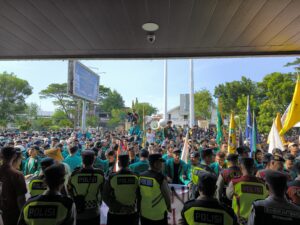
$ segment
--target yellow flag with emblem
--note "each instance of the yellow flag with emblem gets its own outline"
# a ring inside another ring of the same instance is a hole
[[[292,128],[296,123],[300,121],[300,82],[299,75],[298,75],[296,84],[294,92],[292,101],[284,123],[283,127],[280,132],[280,136],[281,135],[285,134],[288,130]]]
[[[229,154],[232,154],[236,152],[236,145],[237,147],[236,138],[236,126],[234,118],[234,114],[232,111],[230,118],[229,134],[228,137],[228,150]]]

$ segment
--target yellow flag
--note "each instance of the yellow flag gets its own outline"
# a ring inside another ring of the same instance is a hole
[[[282,130],[281,115],[282,114],[278,113],[277,114],[275,121],[275,125],[277,129],[277,131],[281,131]],[[283,144],[286,143],[284,136],[285,135],[280,135],[280,138]]]
[[[298,75],[296,84],[294,92],[292,101],[290,105],[290,108],[287,114],[283,127],[280,132],[280,136],[284,134],[290,129],[298,122],[300,121],[300,84],[299,75]]]
[[[232,111],[230,119],[229,133],[228,138],[228,150],[229,154],[232,154],[236,152],[236,145],[237,147],[236,138],[236,130],[235,132],[236,126],[234,118],[234,114]]]

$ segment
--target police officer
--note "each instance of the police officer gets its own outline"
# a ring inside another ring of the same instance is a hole
[[[251,213],[249,217],[248,225],[283,225],[293,225],[300,224],[300,207],[288,202],[285,197],[285,193],[287,188],[287,176],[281,172],[270,170],[266,172],[266,180],[267,186],[269,190],[269,196],[266,200],[255,201],[253,204]]]
[[[217,182],[217,190],[216,195],[218,200],[228,205],[231,205],[231,203],[226,197],[226,189],[232,179],[239,178],[242,174],[239,166],[238,165],[238,155],[236,154],[229,154],[227,158],[228,164],[228,168],[222,171],[219,176]]]
[[[254,160],[251,158],[242,158],[240,164],[241,162],[241,166],[242,176],[239,178],[233,179],[229,184],[226,190],[226,194],[228,199],[232,200],[232,207],[234,211],[238,218],[238,222],[241,224],[246,224],[249,215],[251,211],[251,205],[254,200],[261,199],[265,199],[267,195],[267,191],[264,181],[254,176]]]
[[[47,186],[44,181],[44,174],[45,169],[54,164],[54,160],[51,158],[48,157],[41,160],[41,167],[42,171],[40,175],[32,178],[29,183],[28,188],[28,190],[32,198],[33,197],[39,195],[41,195],[47,188]]]
[[[214,197],[216,189],[216,183],[217,179],[216,176],[210,173],[206,173],[199,178],[199,186],[200,194],[198,198],[194,200],[189,201],[185,203],[181,214],[182,218],[179,221],[179,225],[196,225],[194,224],[201,225],[211,224],[226,225],[233,225],[237,224],[236,217],[232,209],[221,204]]]
[[[100,225],[100,217],[99,208],[101,204],[102,200],[102,193],[104,182],[104,174],[102,170],[93,168],[93,166],[95,159],[95,152],[90,150],[82,151],[82,159],[83,167],[78,169],[73,172],[69,180],[69,191],[74,200],[76,204],[77,214],[77,225],[85,224],[94,225]]]
[[[296,171],[298,176],[297,176],[295,180],[288,183],[287,195],[292,202],[297,205],[300,206],[300,161],[297,161],[294,166],[295,171]]]
[[[44,171],[45,181],[48,187],[47,191],[46,191],[41,195],[34,197],[27,201],[22,210],[19,220],[18,225],[58,225],[62,224],[67,225],[75,225],[76,219],[76,213],[75,206],[72,199],[68,197],[61,195],[60,191],[64,184],[65,168],[62,164],[55,165],[55,164],[49,167]]]
[[[190,182],[188,186],[189,186],[190,192],[190,199],[194,199],[195,197],[195,193],[197,189],[198,181],[198,173],[195,171],[201,171],[205,170],[201,167],[199,159],[200,159],[200,155],[198,151],[194,151],[190,153],[190,163],[188,171],[189,178]]]
[[[213,151],[214,150],[206,148],[208,149],[203,149],[201,152],[201,157],[202,159],[200,165],[195,168],[194,169],[192,175],[191,174],[192,180],[192,189],[191,198],[197,198],[199,194],[199,192],[198,187],[199,189],[198,183],[199,177],[206,173],[210,173],[214,175],[216,175],[215,174],[214,170],[210,167],[211,162],[212,164],[212,159]]]
[[[107,225],[114,225],[118,224],[127,225],[134,225],[138,224],[137,210],[138,192],[138,177],[132,172],[128,169],[129,161],[129,155],[119,155],[118,160],[118,165],[120,169],[118,172],[111,174],[105,184],[103,192],[103,199],[106,204],[109,208],[107,216]]]
[[[161,173],[163,165],[164,160],[160,154],[150,154],[149,159],[150,169],[140,175],[139,181],[141,200],[141,225],[168,225],[167,211],[171,212],[171,207],[170,190],[168,186],[167,182],[163,174]]]

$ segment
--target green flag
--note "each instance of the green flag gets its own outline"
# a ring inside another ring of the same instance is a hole
[[[219,106],[217,109],[217,134],[216,141],[219,147],[221,146],[223,139],[223,132],[222,127],[223,123],[220,111],[219,110]]]

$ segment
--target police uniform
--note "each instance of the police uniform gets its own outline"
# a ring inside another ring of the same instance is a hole
[[[47,186],[44,181],[44,176],[42,173],[41,175],[34,177],[31,179],[28,185],[28,190],[31,196],[32,197],[43,194],[43,193],[47,188]],[[54,164],[54,160],[51,158],[48,157],[41,160],[41,164],[42,170],[44,170],[48,167]]]
[[[44,172],[46,181],[51,182],[53,187],[49,186],[49,190],[45,191],[43,195],[39,195],[28,200],[25,204],[20,215],[18,225],[75,225],[76,212],[75,205],[72,199],[68,197],[62,195],[57,189],[63,185],[65,173],[65,167],[61,164],[59,165],[53,165],[47,168]]]
[[[300,224],[300,207],[293,204],[287,201],[283,194],[282,196],[276,196],[275,193],[271,193],[271,194],[267,199],[253,202],[252,209],[248,222],[248,225],[295,225]],[[266,177],[266,181],[272,190],[276,188],[277,184],[286,184],[287,180],[286,176],[280,172],[276,171],[268,171]],[[272,181],[274,182],[272,185]]]
[[[217,199],[222,202],[228,205],[231,205],[231,201],[228,200],[226,196],[226,189],[233,178],[234,179],[241,177],[242,174],[240,168],[237,166],[232,166],[222,171],[218,178],[217,185]],[[229,154],[227,160],[230,161],[237,161],[238,159],[238,155],[234,154]]]
[[[202,161],[199,166],[194,167],[191,177],[192,177],[192,185],[191,198],[197,198],[199,194],[198,184],[199,178],[200,177],[205,174],[208,173],[215,175],[215,173],[213,169],[208,165],[206,165],[204,161]],[[212,149],[203,149],[201,153],[202,155],[206,154],[207,155],[211,155],[213,154]]]
[[[66,196],[58,195],[48,195],[46,192],[46,195],[40,195],[32,198],[26,202],[21,213],[19,220],[18,225],[59,225],[63,224],[66,225],[74,225],[75,223],[76,212],[75,211],[75,206],[72,200]]]
[[[72,197],[73,197],[76,204],[77,212],[77,224],[82,224],[87,223],[91,225],[100,223],[100,217],[99,208],[101,204],[102,200],[102,191],[104,183],[104,174],[102,170],[91,168],[79,168],[73,172],[70,178],[69,183],[69,190]],[[82,152],[82,157],[94,157],[94,152],[86,150]]]
[[[239,178],[232,180],[226,190],[226,194],[228,199],[232,199],[232,207],[234,211],[238,218],[240,224],[246,224],[251,210],[251,206],[252,202],[258,199],[265,199],[267,196],[267,190],[264,181],[254,176],[246,175],[248,176],[243,176]],[[249,158],[244,158],[243,161],[250,161],[254,164],[253,159]]]
[[[167,215],[167,211],[171,208],[170,193],[169,187],[163,174],[152,170],[148,170],[148,171],[141,174],[139,178],[139,184],[141,199],[141,207],[140,211],[141,219],[141,225],[147,225],[149,224],[154,225],[168,225]],[[164,161],[164,160],[160,154],[153,154],[149,156],[149,161],[152,162],[159,160]]]
[[[215,199],[211,197],[204,195],[200,195],[197,199],[186,202],[181,213],[182,219],[179,220],[179,225],[205,225],[209,224],[226,225],[236,225],[237,223],[236,217],[232,209],[220,203]],[[216,181],[216,177],[212,174],[207,173],[200,177],[199,182],[199,189],[203,188],[209,183],[215,185]]]
[[[103,199],[109,208],[107,219],[107,225],[113,225],[118,224],[127,225],[134,225],[138,223],[137,212],[138,188],[138,176],[126,168],[122,168],[119,172],[111,174],[106,181],[103,193]],[[119,155],[119,161],[124,161],[128,163],[129,159],[128,155]]]

